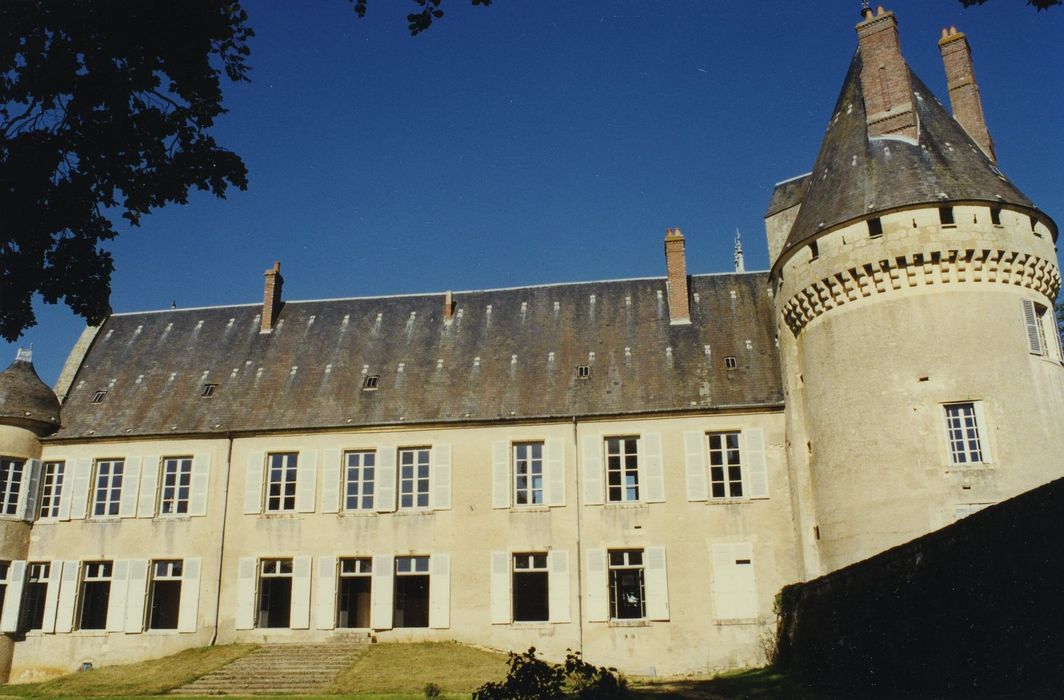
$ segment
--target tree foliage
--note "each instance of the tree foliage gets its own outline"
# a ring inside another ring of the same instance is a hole
[[[48,303],[63,302],[92,324],[108,315],[112,257],[100,244],[115,237],[114,215],[137,226],[145,214],[168,203],[186,203],[192,186],[223,198],[229,186],[247,188],[247,171],[239,156],[219,146],[209,132],[222,109],[221,74],[233,81],[248,81],[248,40],[253,34],[238,3],[221,0],[182,0],[181,5],[139,0],[6,0],[0,3],[0,213],[0,336],[12,341],[36,322],[31,303],[36,292]]]
[[[531,647],[522,654],[510,653],[507,663],[509,670],[507,676],[503,681],[486,683],[473,693],[474,700],[563,700],[567,698],[575,698],[579,700],[623,700],[630,697],[627,682],[614,668],[598,667],[583,660],[580,653],[569,650],[564,663],[556,666],[536,657],[536,647]]]
[[[1038,11],[1045,10],[1052,6],[1057,5],[1064,4],[1064,0],[1027,0],[1027,4],[1035,7]],[[965,7],[969,7],[975,5],[983,5],[988,0],[960,0]]]
[[[416,35],[429,28],[434,20],[442,18],[444,13],[440,7],[443,0],[411,0],[422,9],[407,15],[408,28],[412,36]],[[368,0],[350,0],[356,13],[360,18],[366,16]],[[471,0],[472,6],[491,6],[492,0]]]

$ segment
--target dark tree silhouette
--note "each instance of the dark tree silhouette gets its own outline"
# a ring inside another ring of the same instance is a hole
[[[221,74],[236,82],[248,80],[248,40],[253,34],[238,3],[225,0],[182,0],[181,5],[135,0],[0,0],[0,336],[12,341],[36,322],[31,302],[38,292],[48,304],[62,301],[92,324],[108,315],[112,256],[99,245],[117,235],[111,216],[119,215],[135,226],[145,214],[168,203],[186,203],[192,186],[223,198],[229,186],[247,188],[246,169],[239,156],[219,146],[209,132],[222,109]]]
[[[1052,6],[1057,5],[1064,4],[1064,0],[1027,0],[1027,4],[1035,7],[1038,11],[1045,10]],[[966,8],[974,5],[983,5],[988,0],[959,0]]]
[[[434,20],[442,17],[444,13],[440,7],[443,0],[411,0],[422,9],[407,15],[408,27],[412,36],[417,34],[429,28]],[[358,17],[364,17],[366,13],[368,0],[350,0]],[[472,6],[491,6],[492,0],[471,0]]]

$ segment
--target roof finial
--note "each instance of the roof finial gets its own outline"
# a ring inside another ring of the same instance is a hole
[[[860,13],[862,18],[866,19],[873,16],[873,12],[870,6],[869,0],[862,0]]]
[[[16,362],[20,361],[32,363],[32,346],[28,348],[24,348],[20,347],[17,351],[16,356]]]
[[[736,227],[736,232],[734,250],[734,258],[735,272],[740,273],[745,271],[744,256],[739,229]]]

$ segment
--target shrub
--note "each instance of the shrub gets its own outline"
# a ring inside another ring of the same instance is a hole
[[[582,700],[607,700],[629,698],[626,680],[617,674],[615,668],[597,667],[584,661],[580,653],[569,650],[563,665],[554,665],[537,658],[535,647],[522,654],[510,653],[507,663],[509,670],[503,682],[488,682],[473,692],[474,700],[559,700],[572,697]]]
[[[423,691],[425,698],[437,698],[442,696],[442,689],[436,683],[430,682],[425,684]]]

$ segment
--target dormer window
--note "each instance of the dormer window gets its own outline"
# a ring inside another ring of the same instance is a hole
[[[588,380],[590,377],[590,365],[578,365],[577,368],[577,379]]]
[[[101,403],[108,392],[104,390],[100,390],[95,392],[91,400],[91,403],[96,404]]]
[[[204,398],[208,398],[213,396],[218,385],[214,383],[208,383],[203,385],[201,395]]]
[[[369,375],[364,378],[362,386],[362,391],[374,391],[378,389],[379,385],[379,375]]]
[[[726,356],[724,359],[724,365],[727,370],[733,370],[737,368],[737,361],[735,356]]]

